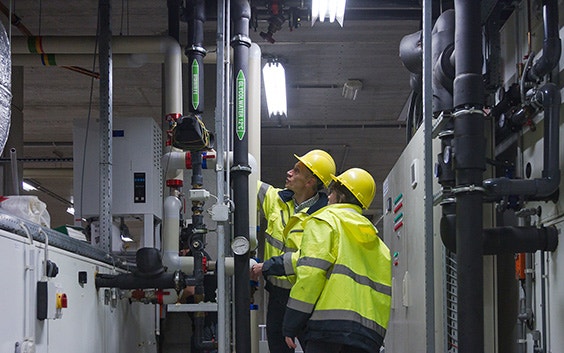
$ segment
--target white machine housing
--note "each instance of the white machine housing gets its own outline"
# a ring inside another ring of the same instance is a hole
[[[116,118],[113,122],[112,155],[112,214],[119,225],[119,216],[124,218],[133,235],[135,228],[143,234],[142,239],[136,239],[136,246],[132,250],[141,247],[158,245],[158,237],[154,236],[156,224],[160,223],[162,216],[163,185],[161,161],[162,153],[162,130],[152,117],[137,117],[135,118]],[[99,122],[91,121],[88,127],[85,120],[76,120],[74,126],[74,165],[75,219],[97,217],[100,213],[100,188],[99,171],[100,167],[99,144]],[[122,250],[115,247],[116,241],[111,250]]]

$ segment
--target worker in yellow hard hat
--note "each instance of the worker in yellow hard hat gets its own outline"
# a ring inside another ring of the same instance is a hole
[[[383,342],[390,316],[391,300],[391,256],[388,248],[380,238],[374,225],[362,214],[362,210],[369,207],[375,195],[375,182],[369,173],[359,168],[352,168],[337,176],[332,176],[333,182],[329,189],[329,204],[303,221],[303,236],[295,269],[297,281],[291,289],[283,324],[283,331],[289,348],[295,348],[294,337],[301,336],[299,341],[305,341],[307,353],[328,353],[351,352],[359,353],[378,352]]]
[[[297,161],[293,167],[286,172],[285,189],[280,189],[263,182],[259,182],[258,189],[258,197],[259,207],[267,222],[265,233],[264,258],[267,260],[288,253],[296,252],[300,245],[302,232],[301,224],[303,219],[326,205],[329,197],[322,190],[328,186],[331,181],[331,175],[335,173],[336,167],[333,159],[326,151],[315,149],[301,156],[295,155]],[[286,353],[294,352],[293,348],[288,347],[282,334],[282,324],[286,306],[293,280],[287,276],[265,275],[266,289],[269,293],[266,324],[267,337],[270,353]],[[255,278],[262,273],[262,264],[256,264],[252,270],[252,274]]]

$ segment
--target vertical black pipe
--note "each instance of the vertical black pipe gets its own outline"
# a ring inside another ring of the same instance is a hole
[[[179,42],[179,36],[180,28],[179,30],[180,16],[180,0],[167,0],[168,18],[168,35],[173,38]]]
[[[196,281],[194,296],[194,302],[197,303],[203,302],[205,297],[203,260],[204,258],[205,236],[207,233],[207,229],[204,223],[203,217],[203,211],[204,201],[192,201],[192,231],[190,243],[190,248],[194,258],[194,266],[193,275]],[[195,347],[202,350],[210,350],[217,347],[217,342],[204,340],[204,331],[206,312],[195,312],[193,316],[194,330],[194,334],[193,338]],[[191,183],[193,189],[202,189],[203,185],[202,164],[202,152],[198,151],[192,151],[192,174]]]
[[[458,319],[459,353],[475,353],[484,351],[483,277],[483,253],[482,244],[480,240],[483,228],[483,212],[481,187],[483,170],[485,170],[485,151],[484,124],[482,112],[483,98],[483,88],[481,72],[482,61],[480,12],[481,8],[481,0],[455,0],[455,63],[454,98],[455,134],[454,140],[455,152],[456,198],[456,231],[458,271]]]
[[[188,58],[190,72],[189,85],[189,111],[195,114],[202,113],[204,109],[204,70],[203,59],[206,55],[206,51],[203,46],[204,37],[205,7],[205,0],[187,0],[187,6],[188,16],[187,20],[188,28],[187,34],[188,42],[185,52]],[[194,296],[194,303],[204,302],[204,270],[203,265],[206,228],[203,219],[203,209],[204,201],[192,201],[192,233],[190,237],[190,247],[194,260],[194,269],[193,274],[196,281]],[[216,342],[204,341],[205,312],[194,312],[194,334],[195,346],[199,349],[210,349],[217,346]],[[192,174],[191,181],[192,189],[197,190],[203,188],[202,162],[202,151],[191,151],[192,159]],[[169,3],[169,15],[172,10]]]
[[[248,0],[233,0],[232,7],[233,37],[230,43],[234,51],[233,72],[234,110],[233,133],[233,161],[231,171],[232,177],[233,197],[235,205],[234,222],[234,237],[242,236],[249,240],[249,219],[248,176],[251,170],[248,164],[247,101],[247,86],[249,50],[251,43],[248,33],[250,16],[250,5]],[[250,321],[250,299],[249,252],[235,256],[235,324],[236,352],[251,352]]]
[[[190,112],[204,112],[204,65],[203,60],[207,53],[203,46],[204,36],[205,8],[205,4],[204,0],[189,0],[187,7],[189,12],[188,25],[188,45],[185,51],[188,58],[188,63],[190,71],[189,88],[190,101],[189,108]]]
[[[198,280],[195,289],[194,302],[197,303],[203,301],[204,293],[203,279],[204,275],[203,262],[203,252],[205,241],[204,236],[206,233],[206,228],[203,219],[203,201],[192,201],[192,218],[192,232],[190,240],[190,248],[194,258],[194,266],[193,275]],[[202,153],[198,151],[192,151],[192,174],[191,181],[192,189],[197,190],[202,189],[203,185],[202,166]],[[196,339],[201,339],[201,337],[196,337]]]
[[[547,83],[538,91],[536,95],[543,105],[544,113],[544,135],[543,166],[542,177],[549,180],[549,187],[541,190],[547,194],[542,196],[549,195],[559,188],[560,180],[560,171],[559,167],[560,153],[559,141],[560,113],[561,96],[560,91],[557,85],[553,83]]]

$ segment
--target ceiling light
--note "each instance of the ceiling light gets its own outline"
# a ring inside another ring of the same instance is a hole
[[[24,181],[22,181],[22,187],[24,191],[32,191],[37,190],[37,188]]]
[[[284,68],[280,62],[276,60],[269,60],[263,68],[263,78],[266,96],[267,105],[269,117],[287,117],[286,85],[285,74]]]
[[[325,18],[328,17],[330,23],[334,23],[335,18],[342,28],[343,25],[345,9],[346,4],[346,0],[312,0],[312,27],[318,18],[320,22],[324,22]]]
[[[344,83],[342,92],[342,96],[348,99],[355,100],[357,95],[358,91],[362,89],[363,83],[362,85],[362,81],[354,79],[349,79]]]
[[[68,207],[66,210],[66,212],[74,216],[75,212],[75,211],[74,207]]]

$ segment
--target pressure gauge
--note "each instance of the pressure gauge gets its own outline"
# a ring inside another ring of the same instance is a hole
[[[246,254],[249,250],[250,249],[250,245],[249,241],[246,237],[242,236],[238,236],[233,239],[233,240],[231,244],[231,247],[234,254],[238,255],[242,255]]]

